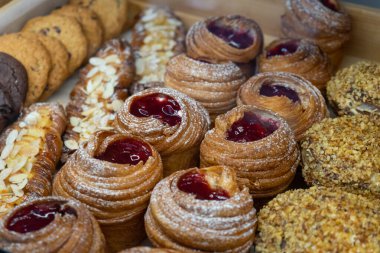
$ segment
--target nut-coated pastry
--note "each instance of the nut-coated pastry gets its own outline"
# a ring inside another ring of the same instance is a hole
[[[140,247],[135,247],[133,248],[127,249],[120,252],[118,253],[179,253],[179,251],[168,249],[162,248],[158,248]]]
[[[183,54],[181,54],[172,58],[167,65],[167,70],[165,76],[165,86],[175,89],[191,97],[201,103],[208,111],[212,120],[214,120],[217,115],[224,113],[236,106],[236,95],[239,88],[247,79],[243,71],[234,62],[218,63],[210,63],[193,59]]]
[[[313,42],[303,39],[287,39],[285,38],[276,40],[267,46],[265,52],[260,56],[259,64],[260,72],[290,72],[301,76],[308,80],[321,91],[325,91],[326,85],[330,79],[332,74],[332,70],[330,62],[327,55]]]
[[[380,64],[373,62],[359,62],[341,70],[327,83],[327,97],[329,102],[339,115],[368,114],[376,114],[380,115]]]
[[[148,210],[145,216],[145,225],[148,236],[153,245],[177,250],[181,252],[229,252],[244,253],[248,252],[254,240],[256,227],[256,211],[253,206],[253,201],[246,187],[238,188],[236,173],[232,168],[221,166],[215,166],[201,169],[195,168],[176,172],[163,180],[154,188]]]
[[[105,240],[97,222],[88,209],[82,204],[76,201],[71,200],[58,197],[45,197],[29,201],[22,204],[14,209],[0,221],[0,248],[13,253],[23,253],[28,252],[41,253],[45,252],[68,253],[101,253],[105,252]]]
[[[133,58],[130,46],[124,41],[117,39],[109,40],[97,53],[95,57],[90,58],[89,63],[80,73],[80,79],[70,94],[70,100],[66,108],[69,121],[68,127],[64,136],[64,154],[61,161],[66,161],[69,154],[73,153],[79,146],[79,144],[89,139],[96,130],[109,130],[113,128],[112,124],[116,114],[119,109],[128,95],[128,88],[132,81],[134,76]]]
[[[301,143],[302,165],[302,170],[306,183],[314,185],[321,185],[331,187],[339,187],[347,191],[368,196],[374,196],[380,199],[380,148],[379,144],[380,136],[380,115],[355,115],[353,116],[343,116],[339,118],[331,119],[326,119],[319,123],[312,126],[306,133],[305,138]]]
[[[24,110],[20,118],[2,133],[0,137],[0,148],[1,152],[0,159],[0,217],[4,215],[8,212],[15,206],[30,198],[50,195],[51,191],[51,181],[61,154],[62,145],[61,136],[66,126],[66,118],[62,106],[54,103],[37,103]]]
[[[291,73],[279,72],[269,72],[258,74],[247,81],[239,90],[237,100],[238,105],[252,105],[268,109],[277,113],[286,120],[292,129],[297,140],[301,140],[307,130],[315,123],[319,122],[323,119],[328,116],[328,110],[324,99],[320,91],[308,81],[300,76]]]
[[[302,189],[290,191],[279,195],[268,204],[259,212],[258,219],[258,237],[256,243],[256,252],[261,253],[288,253],[303,252],[307,253],[322,252],[380,252],[380,235],[379,231],[380,223],[380,204],[379,200],[371,200],[361,196],[345,192],[335,188],[315,187],[306,190]]]
[[[199,146],[210,124],[209,115],[202,105],[184,94],[172,89],[166,88],[151,88],[136,94],[128,98],[122,108],[117,114],[115,121],[115,126],[116,130],[133,134],[142,138],[155,147],[162,157],[164,168],[164,175],[168,175],[175,171],[192,167],[197,165],[199,154]]]
[[[215,121],[215,127],[206,133],[205,137],[201,145],[200,152],[201,167],[205,167],[215,165],[224,165],[232,167],[236,170],[240,184],[248,186],[253,198],[260,198],[273,196],[285,190],[293,179],[300,159],[300,153],[293,133],[286,121],[271,111],[258,108],[254,106],[245,105],[236,107],[225,114],[218,116]]]
[[[257,55],[261,53],[263,44],[263,35],[261,29],[258,24],[254,21],[245,17],[237,15],[229,15],[231,16],[212,17],[194,24],[190,29],[186,37],[187,53],[189,57],[200,60],[204,60],[210,62],[222,62],[231,61],[239,63],[247,63],[253,60]]]
[[[333,66],[337,67],[342,59],[343,53],[343,47],[350,38],[351,24],[350,16],[348,14],[342,7],[338,0],[286,0],[285,4],[286,10],[285,14],[281,18],[282,30],[285,35],[290,38],[304,38],[315,42],[323,51],[327,53]]]
[[[148,205],[151,193],[154,187],[162,177],[162,163],[158,152],[150,145],[141,139],[128,134],[122,134],[112,131],[97,131],[88,142],[81,144],[79,149],[73,154],[57,174],[53,184],[53,194],[69,198],[73,198],[87,205],[97,220],[105,236],[108,251],[117,252],[128,247],[137,245],[145,238],[143,216]]]

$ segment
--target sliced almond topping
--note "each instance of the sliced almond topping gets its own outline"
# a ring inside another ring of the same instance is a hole
[[[86,78],[91,78],[92,77],[99,72],[99,68],[97,67],[92,68],[88,73],[87,72]]]
[[[0,171],[4,169],[6,164],[4,160],[2,159],[0,159]]]
[[[26,123],[22,121],[22,122],[19,123],[19,127],[22,128],[26,127]]]
[[[14,167],[13,168],[12,173],[15,173],[22,169],[25,165],[27,161],[28,157],[24,156],[21,156],[18,160]]]
[[[10,182],[13,183],[19,184],[20,183],[25,179],[27,179],[27,174],[23,173],[19,173],[19,174],[12,175],[9,179]]]
[[[3,191],[7,189],[5,184],[3,180],[0,180],[0,191]],[[1,192],[0,194],[1,196]]]
[[[112,101],[112,109],[116,112],[118,112],[120,110],[124,103],[122,100],[116,100]]]
[[[81,120],[80,118],[76,117],[70,117],[70,124],[73,126],[78,126]]]
[[[24,178],[19,184],[18,182],[18,185],[20,189],[24,189],[28,182],[28,178]]]
[[[103,60],[107,63],[111,63],[120,64],[121,62],[119,58],[116,54],[113,54],[108,56]]]
[[[16,196],[15,196],[8,198],[4,201],[9,204],[14,202],[18,200],[20,198]]]
[[[34,111],[30,113],[25,117],[25,122],[29,125],[33,125],[37,124],[40,118],[40,114],[38,112]]]
[[[100,66],[105,65],[106,62],[101,58],[97,57],[93,57],[89,59],[89,63],[95,66]]]
[[[21,197],[25,194],[24,193],[19,187],[17,184],[10,184],[10,186],[12,190],[15,195],[15,196],[20,197]]]
[[[69,139],[69,140],[64,141],[65,146],[68,148],[72,150],[75,150],[79,148],[79,147],[78,143],[74,140]]]
[[[18,130],[15,129],[11,131],[8,135],[6,141],[6,145],[8,145],[13,144],[16,139],[18,135]]]
[[[82,128],[78,126],[75,126],[72,130],[75,132],[80,133],[82,130]]]
[[[1,154],[1,159],[6,159],[9,155],[11,152],[13,148],[14,144],[12,143],[13,144],[5,145],[4,147]]]
[[[101,96],[105,99],[109,98],[113,95],[114,91],[114,87],[111,85],[107,84],[105,87],[105,89],[103,93],[103,96]]]
[[[3,170],[0,172],[0,180],[5,180],[12,172],[12,168],[7,168]]]

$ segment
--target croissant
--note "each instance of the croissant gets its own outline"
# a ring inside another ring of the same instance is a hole
[[[263,35],[261,29],[258,24],[254,21],[245,17],[237,15],[229,15],[231,16],[212,17],[194,24],[190,29],[186,37],[187,55],[192,58],[213,63],[231,61],[239,63],[247,63],[254,59],[257,55],[261,53],[263,44]]]
[[[59,104],[53,103],[37,103],[25,109],[19,119],[2,133],[0,139],[0,148],[1,152],[0,159],[0,217],[4,215],[17,205],[29,199],[37,197],[50,195],[51,191],[51,181],[61,154],[62,145],[61,136],[66,126],[66,119],[64,109]]]
[[[334,67],[338,66],[343,56],[343,47],[350,38],[351,26],[351,22],[350,17],[346,11],[341,7],[338,1],[328,0],[286,0],[286,12],[281,18],[282,31],[288,38],[304,38],[315,42],[323,51],[327,53]]]
[[[130,135],[117,133],[113,131],[98,131],[88,142],[83,144],[69,159],[56,176],[53,185],[53,194],[69,198],[73,198],[87,205],[99,223],[106,239],[108,252],[117,252],[129,246],[137,245],[145,236],[143,220],[143,216],[148,205],[151,192],[153,188],[162,177],[162,163],[158,152],[150,145],[139,138]]]
[[[297,140],[301,140],[304,136],[306,131],[315,123],[319,122],[323,119],[328,116],[328,110],[324,99],[320,91],[308,81],[300,76],[291,73],[279,72],[269,72],[267,73],[261,73],[251,78],[242,86],[238,92],[237,101],[238,105],[252,105],[268,109],[277,113],[286,120],[292,129]]]
[[[257,220],[256,211],[253,207],[253,201],[247,188],[238,189],[235,171],[231,168],[220,166],[200,169],[194,168],[176,172],[163,180],[154,188],[149,207],[145,216],[145,225],[148,236],[153,245],[177,250],[181,252],[248,252],[254,240]]]
[[[331,65],[328,57],[317,45],[310,41],[302,39],[280,39],[273,42],[267,46],[265,52],[259,58],[260,72],[288,72],[296,74],[303,77],[309,81],[321,91],[325,91],[327,82],[330,80],[332,73]]]
[[[14,209],[0,221],[0,248],[7,251],[15,253],[36,252],[80,253],[100,253],[105,252],[105,244],[104,237],[95,218],[84,205],[76,201],[66,199],[57,197],[45,197],[25,202]]]
[[[199,103],[187,96],[175,90],[167,88],[152,88],[136,94],[128,98],[122,108],[118,113],[115,120],[115,129],[119,131],[129,133],[141,137],[155,147],[162,157],[164,169],[164,176],[170,175],[174,171],[196,166],[199,155],[199,146],[209,126],[210,122],[209,116],[205,108]]]
[[[118,253],[179,253],[179,251],[171,250],[170,249],[158,248],[140,247],[135,247],[133,248],[127,249],[120,252]]]
[[[239,178],[239,183],[248,186],[253,197],[260,198],[273,196],[287,188],[293,179],[300,159],[300,153],[293,133],[286,121],[273,112],[252,106],[244,105],[246,106],[239,106],[226,113],[217,117],[215,123],[215,128],[207,132],[201,145],[200,154],[201,167],[206,167],[214,165],[224,165],[233,167],[236,171]]]
[[[235,64],[231,62],[223,63],[209,63],[192,59],[184,54],[180,54],[170,60],[167,66],[167,71],[165,75],[165,86],[175,89],[191,97],[201,103],[208,111],[212,120],[214,120],[217,115],[224,113],[236,106],[236,95],[239,88],[247,79],[243,71]]]

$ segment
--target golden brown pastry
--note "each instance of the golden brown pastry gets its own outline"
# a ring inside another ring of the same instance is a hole
[[[164,168],[164,176],[169,175],[175,171],[188,168],[196,165],[199,155],[199,146],[210,124],[209,115],[202,105],[189,97],[175,90],[167,88],[152,88],[136,94],[128,98],[122,108],[117,114],[115,121],[115,127],[118,131],[132,134],[141,137],[155,147],[162,157]]]
[[[64,111],[61,105],[54,103],[37,103],[24,110],[18,121],[14,123],[1,134],[0,141],[0,217],[4,215],[17,205],[29,199],[41,196],[46,196],[51,194],[51,181],[61,154],[62,146],[61,136],[66,126],[66,119]]]
[[[153,245],[177,250],[181,252],[231,252],[241,253],[248,252],[255,238],[256,222],[256,211],[253,206],[253,201],[246,187],[238,188],[235,170],[221,165],[202,169],[194,168],[176,172],[163,180],[154,188],[148,210],[145,216],[145,225],[148,236]]]
[[[122,105],[128,94],[127,88],[131,83],[134,77],[134,73],[133,58],[130,46],[122,40],[118,39],[109,40],[97,53],[95,57],[90,58],[89,63],[80,73],[80,79],[70,94],[70,100],[66,108],[68,116],[69,122],[64,138],[64,154],[61,161],[66,161],[68,156],[76,150],[82,142],[87,141],[96,130],[108,130],[113,129],[112,124],[116,113]]]
[[[259,59],[260,72],[290,72],[301,76],[309,81],[321,91],[325,91],[326,85],[330,79],[332,74],[332,68],[328,56],[313,42],[303,39],[289,39],[286,38],[280,39],[274,41],[266,47],[266,49]]]
[[[145,236],[143,220],[143,216],[148,205],[151,192],[162,176],[162,163],[158,152],[150,145],[141,139],[128,134],[122,134],[111,131],[97,131],[89,141],[81,145],[79,149],[73,154],[57,174],[53,184],[53,194],[69,198],[73,198],[87,205],[99,223],[106,239],[107,249],[111,252],[117,252],[127,247],[139,244]]]
[[[13,253],[22,253],[31,252],[38,253],[46,252],[69,253],[101,253],[105,252],[105,240],[97,222],[88,209],[82,204],[76,201],[66,199],[57,197],[45,197],[29,201],[22,204],[14,209],[0,221],[0,248]]]
[[[321,93],[318,89],[305,79],[300,76],[291,73],[279,72],[269,72],[267,73],[261,73],[248,80],[239,90],[237,100],[238,105],[252,105],[268,109],[277,113],[287,121],[293,131],[297,141],[302,139],[306,131],[315,123],[319,122],[323,119],[328,116],[327,106]]]
[[[337,67],[340,63],[343,56],[343,47],[350,38],[351,26],[351,22],[350,17],[347,12],[343,9],[337,0],[286,0],[286,12],[281,18],[282,30],[285,35],[290,38],[304,38],[315,42],[323,51],[327,53],[333,66]]]
[[[263,44],[263,35],[261,29],[258,24],[254,21],[245,17],[237,15],[228,15],[230,16],[212,17],[196,23],[191,27],[186,37],[187,55],[192,58],[214,63],[221,62],[231,61],[239,63],[247,63],[254,59],[257,55],[261,53]]]
[[[245,105],[234,108],[225,114],[217,116],[215,123],[215,128],[207,132],[201,146],[200,152],[201,167],[205,167],[215,165],[223,165],[233,167],[236,171],[241,184],[248,186],[253,197],[258,198],[273,196],[280,192],[284,191],[293,180],[300,158],[298,147],[292,131],[286,121],[271,111],[258,108],[254,106]]]
[[[167,249],[162,248],[158,248],[140,247],[136,247],[128,249],[127,249],[120,252],[118,253],[179,253],[179,251]]]
[[[236,95],[239,88],[247,79],[243,71],[233,62],[221,63],[210,63],[193,59],[184,54],[180,54],[170,60],[167,66],[167,70],[165,76],[165,86],[171,88],[175,89],[191,97],[201,103],[208,111],[212,120],[214,120],[217,115],[224,113],[236,106]]]

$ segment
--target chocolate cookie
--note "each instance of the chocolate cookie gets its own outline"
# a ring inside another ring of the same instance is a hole
[[[25,98],[28,86],[28,81],[26,69],[24,67],[18,60],[11,56],[5,53],[0,52],[0,131],[2,131],[6,125],[13,121],[17,117],[19,113]]]

